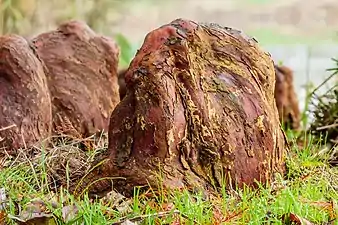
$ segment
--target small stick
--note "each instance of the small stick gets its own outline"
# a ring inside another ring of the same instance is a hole
[[[0,132],[5,130],[10,129],[14,127],[16,127],[16,125],[14,124],[11,125],[6,127],[0,128]],[[4,138],[0,136],[0,142],[4,140],[6,138]]]
[[[14,124],[11,125],[6,127],[0,128],[0,131],[2,131],[13,128],[14,127],[16,127],[16,125]]]
[[[338,123],[336,123],[334,124],[327,125],[325,126],[319,127],[315,130],[319,130],[317,131],[322,130],[332,128],[338,127]]]
[[[132,222],[139,221],[140,221],[146,218],[151,217],[157,217],[159,218],[167,216],[171,214],[171,213],[176,214],[181,214],[179,210],[176,210],[172,211],[165,211],[152,214],[136,216],[132,218],[123,217],[117,222],[112,223],[111,225],[120,225],[128,220]],[[185,217],[184,215],[181,216]]]

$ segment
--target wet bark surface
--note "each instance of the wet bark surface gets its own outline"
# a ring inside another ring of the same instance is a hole
[[[113,112],[110,120],[108,152],[101,157],[106,160],[90,174],[82,185],[86,187],[91,181],[104,177],[124,177],[123,182],[114,181],[114,188],[127,195],[135,186],[151,185],[155,187],[162,184],[166,188],[201,188],[205,190],[216,190],[223,185],[243,187],[244,184],[255,187],[257,181],[264,183],[271,181],[274,172],[284,172],[284,153],[287,148],[284,135],[281,129],[274,97],[275,73],[274,66],[270,56],[261,50],[256,42],[235,29],[221,27],[215,24],[198,24],[188,20],[176,20],[149,33],[126,73],[125,78],[127,88],[125,97]],[[111,181],[104,180],[96,183],[89,188],[91,193],[97,193],[110,187]]]
[[[109,119],[111,113],[120,100],[117,77],[117,71],[119,50],[114,41],[106,37],[100,36],[95,33],[85,24],[79,21],[71,21],[61,25],[55,30],[38,35],[33,41],[39,55],[44,61],[46,65],[46,75],[48,79],[48,84],[51,94],[53,110],[53,125],[55,134],[65,134],[78,137],[88,136],[103,130],[108,131]]]
[[[278,111],[279,115],[280,121],[285,128],[295,129],[299,129],[300,127],[301,115],[299,107],[298,99],[294,88],[293,79],[293,73],[291,69],[285,66],[279,66],[275,65],[276,74],[276,78],[275,97]]]
[[[0,103],[1,107],[0,114],[0,139],[1,153],[7,152],[14,155],[18,149],[22,148],[31,147],[36,144],[37,148],[50,134],[52,123],[52,116],[50,98],[46,77],[44,71],[42,62],[35,53],[35,48],[23,38],[16,35],[6,35],[0,37]]]

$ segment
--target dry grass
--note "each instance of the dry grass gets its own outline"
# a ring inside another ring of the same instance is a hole
[[[261,187],[255,190],[245,188],[241,190],[237,189],[228,190],[224,188],[219,195],[208,198],[201,193],[191,192],[187,190],[170,192],[160,189],[156,191],[151,189],[141,191],[136,187],[133,198],[128,199],[113,191],[109,193],[102,199],[90,199],[86,193],[78,197],[72,195],[67,190],[76,184],[89,170],[91,164],[95,158],[107,150],[107,136],[105,133],[85,139],[72,139],[68,137],[52,137],[51,145],[43,149],[34,148],[21,151],[16,158],[7,158],[4,167],[0,173],[0,183],[4,182],[0,188],[4,188],[8,201],[5,218],[11,224],[20,219],[31,205],[43,202],[44,208],[54,218],[62,224],[66,224],[63,212],[69,210],[73,213],[72,219],[87,224],[120,224],[126,220],[151,224],[260,224],[264,223],[283,224],[282,217],[291,213],[318,224],[330,221],[333,225],[337,216],[336,199],[338,199],[338,167],[329,167],[326,157],[317,154],[320,147],[310,141],[301,148],[295,145],[289,155],[287,162],[288,171],[285,177],[278,176],[275,182],[265,188]],[[309,136],[308,140],[313,140]]]
[[[330,152],[331,155],[329,160],[332,165],[338,165],[338,80],[336,80],[338,73],[338,60],[333,59],[337,65],[336,68],[329,69],[329,71],[332,71],[332,75],[327,78],[323,83],[313,90],[311,94],[311,112],[314,117],[314,119],[310,126],[309,130],[314,137],[316,141],[322,143],[325,147],[324,152]],[[326,85],[327,87],[325,92],[321,94],[317,93]]]
[[[0,160],[2,163],[2,169],[8,169],[19,166],[29,164],[32,169],[37,165],[43,165],[42,170],[40,170],[39,175],[44,174],[47,176],[45,188],[56,190],[62,186],[68,190],[70,186],[76,184],[90,169],[96,155],[101,153],[107,149],[107,133],[100,133],[84,139],[76,139],[65,136],[52,137],[48,140],[44,140],[50,144],[42,148],[33,147],[29,149],[20,149],[15,157],[8,154],[4,151]]]

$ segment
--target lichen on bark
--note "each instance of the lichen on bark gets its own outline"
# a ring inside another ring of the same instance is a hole
[[[257,181],[263,183],[271,181],[274,172],[284,172],[284,153],[287,148],[284,135],[280,126],[274,96],[275,74],[273,62],[270,55],[261,50],[256,42],[239,31],[229,28],[223,28],[216,24],[199,24],[188,20],[178,19],[149,33],[125,74],[125,78],[127,89],[126,96],[113,112],[110,120],[108,152],[101,157],[108,159],[102,166],[92,172],[83,185],[104,176],[117,176],[127,178],[122,182],[115,183],[114,188],[123,192],[130,192],[134,186],[147,185],[158,186],[158,173],[162,176],[162,184],[166,188],[198,187],[206,190],[217,189],[223,185],[240,187],[244,185],[255,186]],[[99,192],[111,186],[109,181],[101,181],[90,187],[91,192]]]

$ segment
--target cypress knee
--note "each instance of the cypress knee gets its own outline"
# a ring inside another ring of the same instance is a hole
[[[34,47],[23,38],[17,35],[5,35],[0,37],[0,103],[1,107],[0,114],[0,140],[1,152],[5,151],[10,154],[15,154],[18,149],[31,147],[36,144],[38,148],[50,134],[52,123],[51,102],[42,62],[35,53]]]
[[[276,74],[275,97],[278,111],[279,115],[280,121],[285,128],[293,129],[296,130],[300,128],[301,114],[299,109],[299,105],[297,96],[294,89],[293,78],[293,72],[289,67],[283,66],[275,65]]]
[[[120,101],[117,77],[117,73],[119,49],[115,42],[109,38],[98,35],[84,23],[79,21],[70,21],[60,25],[57,29],[38,35],[33,41],[38,53],[46,65],[46,74],[48,81],[48,85],[51,93],[53,117],[53,129],[55,134],[64,134],[77,137],[86,137],[103,130],[108,131],[109,118],[114,108]]]
[[[101,157],[107,160],[90,174],[82,185],[86,186],[92,181],[102,177],[124,177],[126,180],[114,181],[114,188],[126,194],[131,192],[135,186],[151,185],[154,189],[160,184],[167,188],[201,188],[205,190],[216,190],[223,185],[243,187],[243,185],[256,187],[256,182],[269,183],[273,178],[275,172],[284,173],[284,156],[287,149],[287,144],[279,122],[278,114],[274,97],[275,79],[274,65],[270,55],[261,50],[256,41],[239,31],[214,24],[199,24],[189,20],[177,19],[149,33],[125,74],[127,90],[124,99],[114,110],[110,119],[108,151]],[[111,181],[101,180],[88,189],[94,194],[110,187]]]

